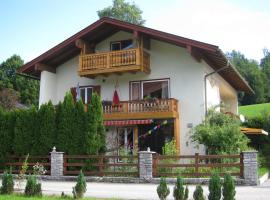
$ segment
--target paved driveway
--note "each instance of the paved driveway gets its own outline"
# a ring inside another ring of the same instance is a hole
[[[129,184],[107,183],[101,183],[87,182],[87,191],[86,196],[90,197],[105,198],[131,199],[136,200],[134,199],[141,200],[153,200],[158,199],[156,192],[157,184]],[[263,185],[259,186],[237,186],[236,190],[237,190],[236,200],[270,200],[270,180],[267,180]],[[42,181],[42,188],[44,194],[55,194],[60,195],[62,191],[66,194],[72,194],[72,188],[75,184],[75,182],[68,182],[46,181]],[[191,199],[195,186],[189,186],[190,193],[189,196]],[[170,200],[173,199],[172,193],[173,185],[169,185],[171,193],[168,199]],[[207,186],[203,186],[206,195],[207,190]],[[24,186],[22,184],[22,189]]]

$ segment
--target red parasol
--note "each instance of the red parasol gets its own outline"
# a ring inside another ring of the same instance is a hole
[[[116,90],[114,91],[113,100],[112,104],[114,105],[118,105],[120,102],[118,94]]]

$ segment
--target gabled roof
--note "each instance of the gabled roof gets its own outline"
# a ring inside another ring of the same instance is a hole
[[[197,59],[202,59],[215,70],[221,69],[227,66],[227,68],[218,72],[223,78],[233,86],[236,90],[245,92],[251,94],[253,91],[248,84],[234,67],[229,62],[218,46],[213,45],[182,37],[164,32],[149,28],[105,17],[100,19],[84,29],[47,51],[18,69],[18,73],[24,73],[32,75],[39,76],[40,72],[35,70],[35,65],[40,63],[55,67],[63,63],[74,56],[79,54],[80,50],[75,45],[75,41],[78,39],[82,39],[90,43],[97,44],[105,38],[115,33],[120,30],[123,30],[129,32],[135,32],[150,38],[169,43],[186,48]]]

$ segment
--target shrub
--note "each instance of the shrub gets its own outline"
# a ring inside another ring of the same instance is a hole
[[[222,194],[223,192],[223,200],[235,200],[235,198],[234,198],[236,193],[235,188],[234,180],[231,176],[230,174],[225,174],[224,178],[223,189]]]
[[[23,180],[25,179],[25,175],[28,168],[28,162],[29,154],[28,154],[25,159],[22,166],[21,167],[20,172],[19,170],[19,174],[17,178],[18,182],[18,188],[20,188]]]
[[[194,200],[205,200],[205,198],[203,194],[203,187],[202,189],[201,185],[197,185],[195,190],[193,194],[193,196]]]
[[[189,192],[188,186],[186,184],[185,193],[184,200],[188,200]]]
[[[174,188],[173,195],[175,200],[187,200],[188,198],[188,192],[189,192],[187,187],[187,185],[185,190],[184,188],[183,179],[181,177],[177,177],[177,181],[175,186]]]
[[[169,187],[167,186],[166,179],[162,177],[160,180],[160,183],[157,188],[157,193],[159,197],[160,200],[166,200],[167,196],[169,195],[170,191]]]
[[[14,190],[14,183],[12,174],[10,173],[5,172],[3,175],[2,180],[2,187],[0,189],[0,193],[3,194],[12,194]]]
[[[209,192],[208,199],[211,200],[220,200],[221,198],[221,183],[220,178],[217,174],[213,174],[210,179],[209,184]]]
[[[231,154],[238,153],[244,150],[247,150],[248,146],[249,140],[240,130],[240,120],[237,119],[222,113],[217,112],[213,110],[210,110],[207,115],[204,121],[200,124],[194,128],[194,132],[191,138],[193,142],[197,142],[198,144],[202,144],[206,146],[206,150],[207,154]]]
[[[27,179],[27,181],[25,189],[25,195],[28,196],[42,196],[41,183],[38,183],[37,179],[35,175],[29,175]]]
[[[86,181],[83,173],[81,169],[80,173],[77,178],[77,182],[75,186],[74,188],[73,186],[73,191],[72,191],[74,199],[75,198],[83,198],[83,196],[87,189],[86,187],[87,185],[86,186]]]

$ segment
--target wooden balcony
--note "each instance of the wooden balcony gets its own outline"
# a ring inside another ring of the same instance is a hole
[[[174,118],[178,118],[178,101],[175,99],[170,98],[172,99],[162,99],[154,101],[124,101],[120,102],[120,104],[116,106],[108,105],[103,105],[103,114],[104,120],[110,120],[131,119],[145,119]]]
[[[80,76],[93,77],[100,75],[107,75],[113,73],[118,73],[129,72],[134,73],[142,71],[146,73],[150,73],[150,55],[145,51],[140,48],[135,48],[133,49],[123,50],[107,52],[103,53],[87,54],[79,56],[79,67],[78,72]]]

